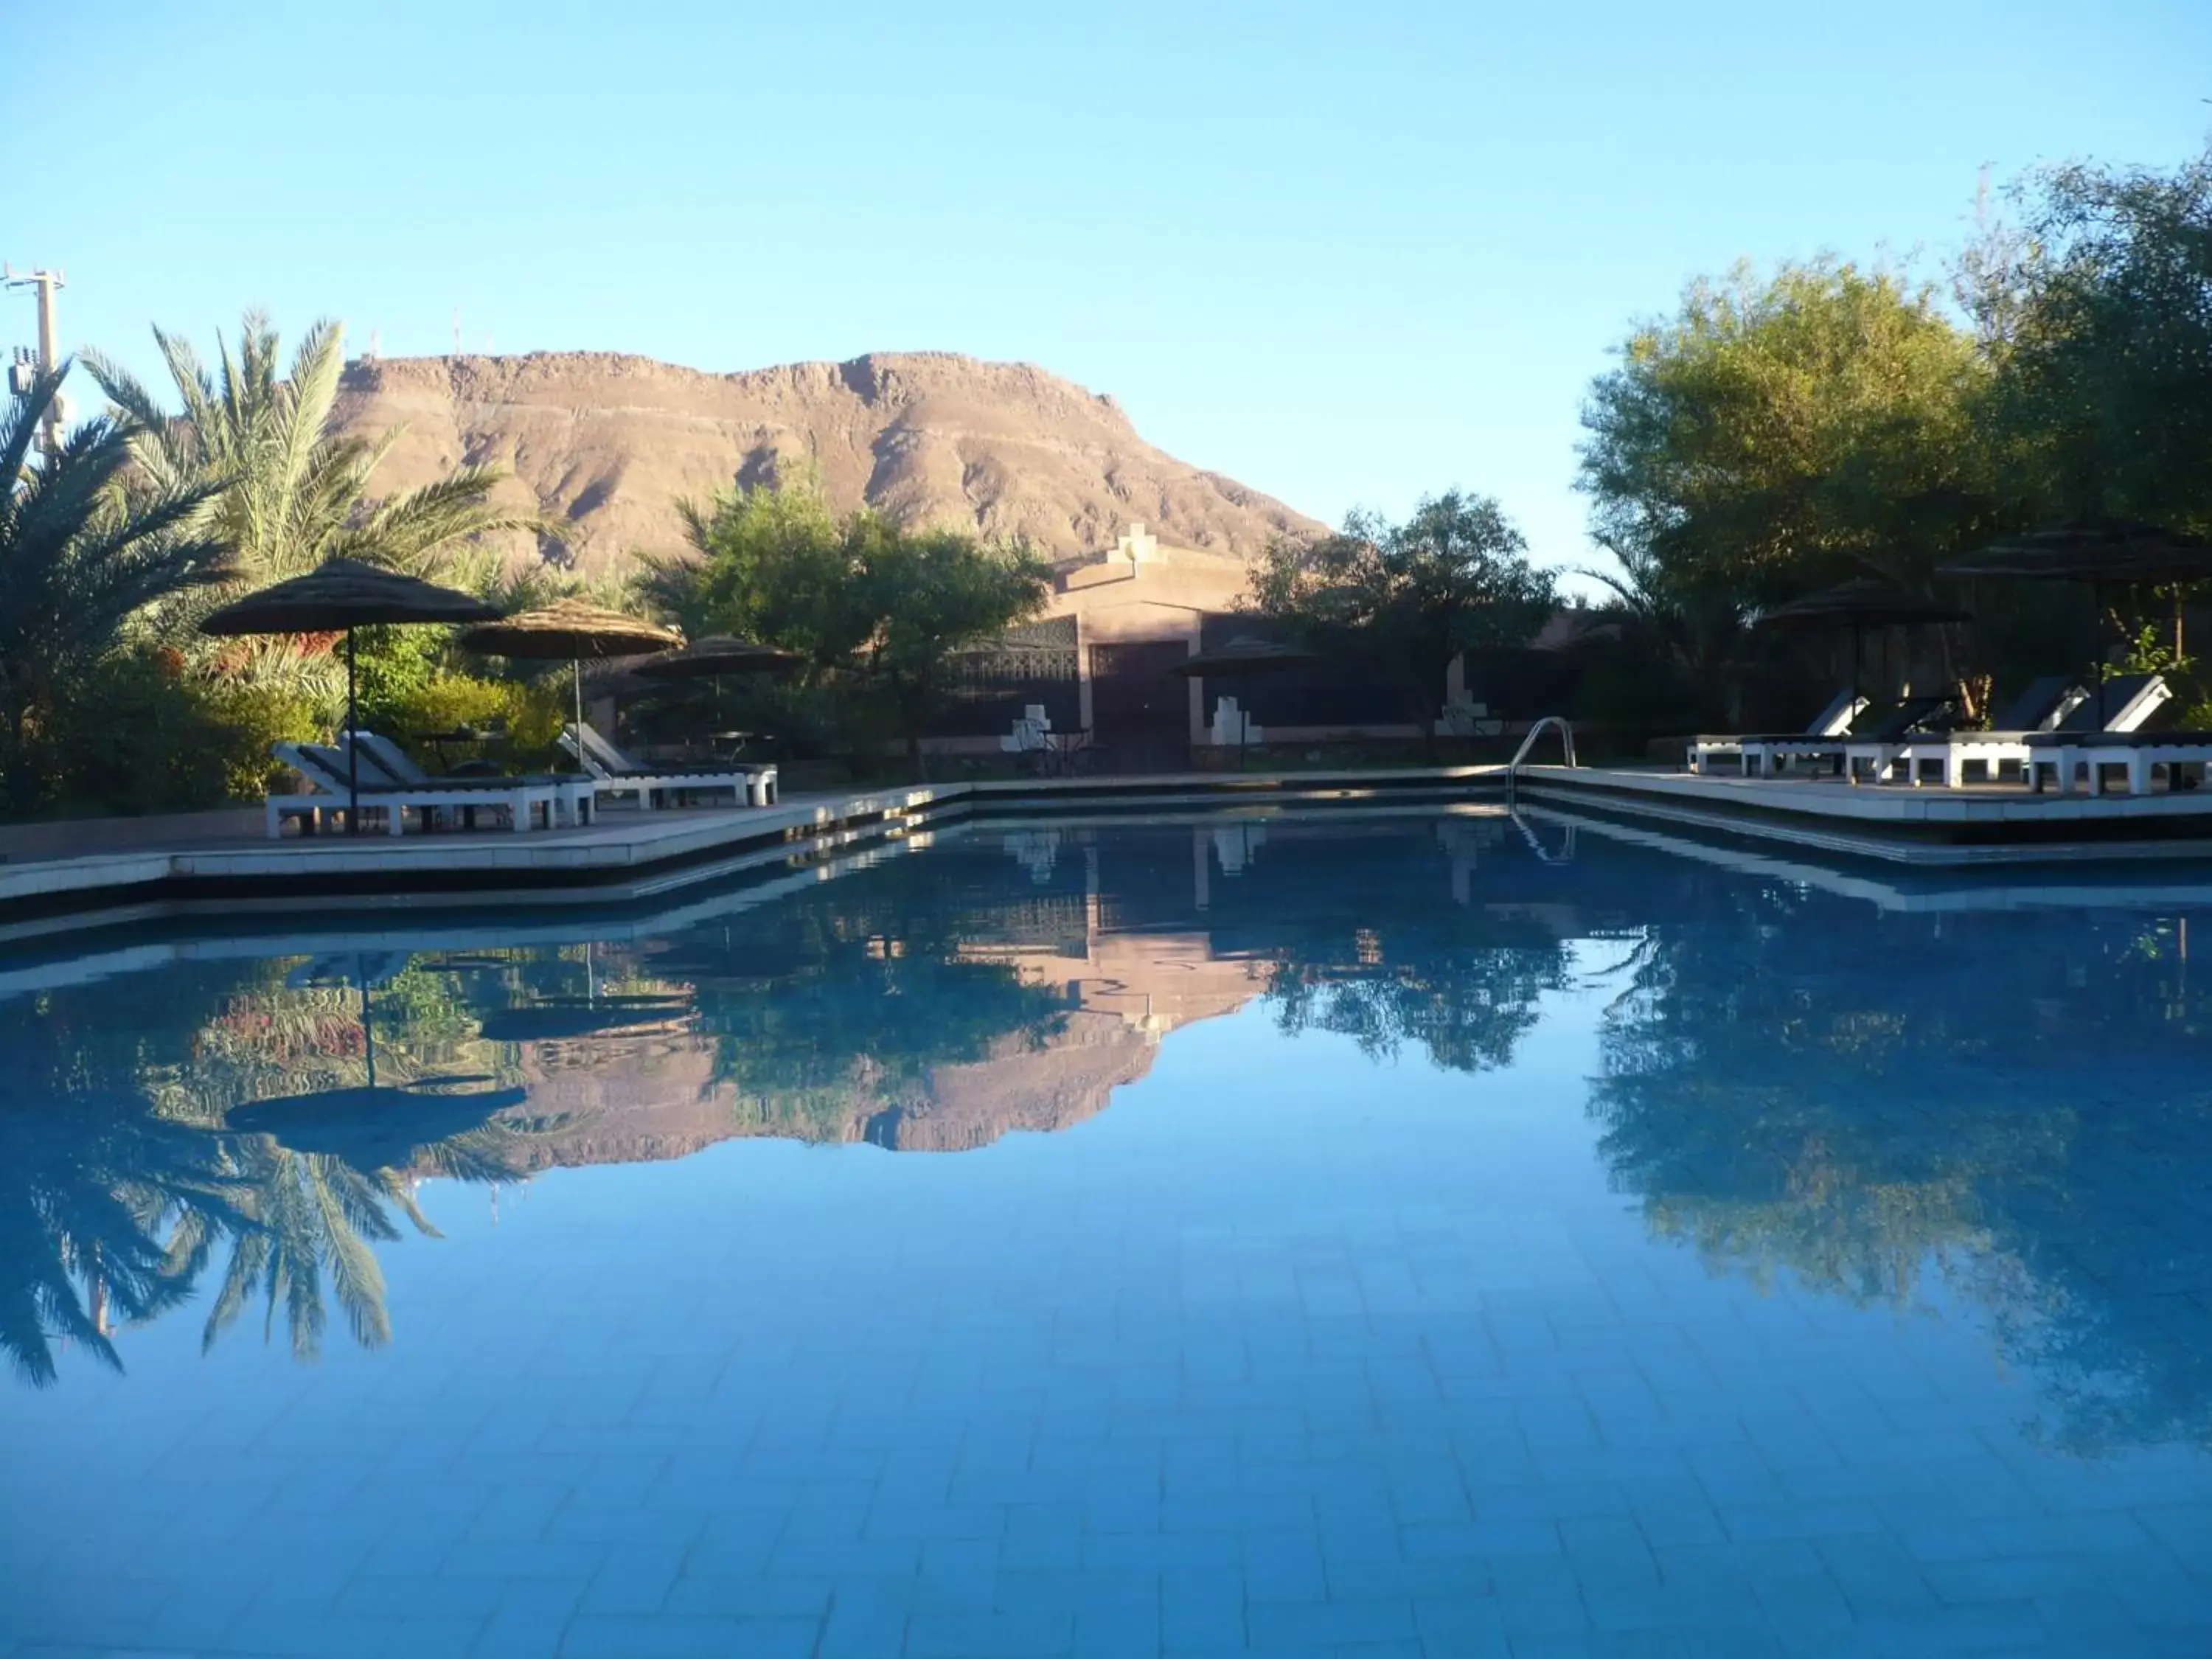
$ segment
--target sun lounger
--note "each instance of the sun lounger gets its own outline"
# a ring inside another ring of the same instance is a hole
[[[2212,765],[2212,732],[2168,731],[2051,735],[2031,739],[2036,787],[2039,793],[2046,769],[2055,775],[2060,793],[2070,793],[2078,772],[2093,794],[2106,793],[2106,771],[2109,767],[2121,769],[2130,794],[2152,793],[2162,773],[2169,790],[2189,790],[2202,787]]]
[[[2025,769],[2028,754],[2024,739],[2033,733],[2060,729],[2088,729],[2094,722],[2094,702],[2074,681],[2061,675],[2036,679],[1999,714],[1991,729],[1910,734],[1893,740],[1855,740],[1846,745],[1845,770],[1854,781],[1899,781],[1918,786],[1934,775],[1948,787],[1960,787],[1970,766],[1980,767],[1991,781],[2001,781],[2008,768]],[[2135,696],[2128,707],[2142,702],[2141,711],[2124,717],[2140,721],[2156,703]]]
[[[428,772],[395,742],[378,732],[359,730],[342,736],[340,753],[349,745],[359,750],[362,775],[382,786],[447,792],[468,791],[472,798],[462,800],[458,808],[467,828],[474,829],[477,811],[499,805],[501,795],[516,787],[550,787],[572,824],[589,823],[594,812],[597,788],[594,781],[573,774],[434,775]]]
[[[1749,769],[1743,747],[1746,739],[1739,735],[1709,735],[1694,738],[1687,747],[1686,763],[1689,771],[1709,775],[1720,763],[1741,774]],[[1839,738],[1848,731],[1853,720],[1869,707],[1867,700],[1849,690],[1838,693],[1828,707],[1808,725],[1803,735],[1809,738]]]
[[[777,799],[777,769],[773,765],[750,766],[732,763],[708,767],[667,766],[637,763],[592,726],[570,724],[564,727],[560,742],[592,775],[601,795],[635,794],[641,810],[653,810],[657,795],[680,799],[695,794],[732,791],[735,799],[754,806],[773,805]]]
[[[2203,781],[2206,763],[2212,759],[2212,732],[2196,731],[2148,732],[2139,729],[2145,720],[2172,696],[2160,675],[2116,677],[2103,686],[2107,708],[2116,709],[2103,730],[2064,729],[2026,738],[2027,778],[2033,790],[2041,793],[2048,780],[2062,793],[2069,793],[2079,781],[2094,794],[2105,793],[2106,769],[2118,769],[2125,778],[2127,793],[2149,793],[2163,773],[2169,788],[2196,788]]]
[[[410,808],[426,828],[437,807],[495,807],[507,811],[514,831],[529,830],[540,817],[549,829],[557,823],[564,806],[572,823],[585,822],[591,810],[592,787],[587,781],[484,779],[479,783],[435,781],[427,785],[396,783],[373,765],[364,767],[356,789],[349,781],[347,756],[338,749],[323,744],[279,743],[272,745],[271,754],[309,781],[311,793],[270,795],[266,804],[268,836],[280,838],[285,817],[301,817],[304,832],[313,832],[325,813],[343,813],[353,799],[362,815],[382,814],[388,835],[401,836]]]
[[[1810,769],[1827,776],[1841,774],[1852,744],[1893,743],[1915,732],[1929,731],[1947,719],[1956,706],[1950,696],[1909,697],[1886,708],[1866,709],[1854,720],[1847,735],[1825,738],[1790,735],[1746,737],[1741,739],[1745,772],[1766,779],[1796,769]]]

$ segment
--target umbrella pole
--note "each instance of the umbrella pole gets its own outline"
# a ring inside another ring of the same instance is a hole
[[[346,726],[343,741],[348,760],[349,802],[347,833],[350,836],[359,833],[358,798],[358,746],[355,738],[357,723],[355,630],[349,624],[346,630],[346,656],[348,697]]]
[[[2095,653],[2092,665],[2094,688],[2095,730],[2101,732],[2105,726],[2105,655],[2101,640],[2103,617],[2100,585],[2092,582],[2091,588],[2093,605],[2093,648]]]
[[[585,769],[581,754],[585,746],[584,726],[584,707],[581,695],[580,658],[572,659],[574,716],[577,750],[576,762],[579,770]]]
[[[364,1038],[368,1086],[373,1091],[376,1085],[375,1057],[371,1001],[365,955],[357,955],[356,971],[361,990],[361,1018]]]

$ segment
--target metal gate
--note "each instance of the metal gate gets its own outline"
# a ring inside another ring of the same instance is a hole
[[[1105,767],[1118,773],[1187,770],[1190,763],[1188,681],[1170,672],[1190,654],[1186,642],[1176,640],[1091,645],[1090,651],[1092,727]]]

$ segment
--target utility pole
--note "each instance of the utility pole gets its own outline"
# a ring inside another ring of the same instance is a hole
[[[0,264],[0,284],[9,288],[36,287],[38,315],[38,372],[44,376],[56,374],[59,367],[55,291],[66,285],[61,270],[35,270],[27,273],[16,273],[9,264]],[[66,412],[58,394],[50,404],[43,425],[45,450],[50,458],[59,453]]]

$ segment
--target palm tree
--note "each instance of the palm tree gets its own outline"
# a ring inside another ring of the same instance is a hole
[[[343,325],[319,320],[301,338],[285,371],[277,334],[263,313],[246,313],[235,345],[218,337],[216,368],[210,372],[187,341],[156,328],[153,333],[182,408],[173,414],[118,362],[91,351],[85,362],[107,397],[135,422],[134,459],[147,477],[170,487],[212,477],[222,481],[207,508],[210,521],[234,549],[235,584],[209,597],[209,607],[341,556],[424,574],[477,537],[502,532],[556,532],[551,520],[494,505],[490,495],[506,475],[495,468],[466,465],[429,484],[377,501],[371,494],[374,472],[405,431],[396,426],[373,440],[334,429],[333,413],[344,365]],[[202,607],[170,607],[164,631],[196,661],[231,682],[270,684],[333,703],[341,683],[330,640],[276,636],[204,642],[191,629]]]
[[[42,464],[31,465],[31,446],[68,370],[41,375],[0,422],[0,733],[12,792],[21,796],[30,781],[20,763],[21,747],[38,714],[64,676],[106,653],[139,611],[184,587],[218,578],[230,546],[219,526],[205,520],[205,509],[222,487],[219,474],[138,483],[128,476],[137,429],[131,419],[99,418],[76,427]]]
[[[261,584],[295,575],[337,555],[419,571],[458,544],[492,532],[552,532],[542,515],[495,507],[489,497],[506,475],[494,468],[465,465],[437,482],[377,501],[369,494],[373,474],[406,430],[395,426],[374,441],[331,429],[334,404],[344,364],[343,325],[325,319],[311,326],[295,350],[289,374],[280,374],[279,337],[264,313],[247,312],[235,346],[218,337],[219,372],[210,373],[188,342],[155,328],[155,337],[182,404],[180,416],[164,410],[148,389],[112,359],[88,352],[86,365],[110,399],[138,425],[136,457],[150,477],[172,483],[214,476],[225,481],[213,512],[234,546],[240,578]]]

